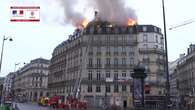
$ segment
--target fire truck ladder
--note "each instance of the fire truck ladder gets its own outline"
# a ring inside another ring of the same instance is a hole
[[[79,71],[78,76],[75,82],[74,86],[72,90],[72,93],[73,97],[79,99],[80,97],[80,88],[82,80],[82,62],[84,62],[85,63],[87,58],[86,58],[88,54],[87,53],[87,52],[92,40],[91,41],[92,37],[92,36],[89,37],[88,35],[88,42],[85,43],[87,44],[86,47],[85,52],[81,52],[83,53],[83,59],[81,63],[80,64],[80,73]],[[83,34],[84,33],[80,34],[83,35]],[[84,65],[83,65],[84,67],[86,66]]]

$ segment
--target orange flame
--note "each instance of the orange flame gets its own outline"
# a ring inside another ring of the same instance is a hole
[[[81,24],[82,24],[82,25],[85,29],[88,24],[90,22],[86,19],[84,19]]]
[[[128,23],[128,27],[129,26],[137,25],[137,21],[133,19],[130,19],[129,17],[128,21],[127,25]]]

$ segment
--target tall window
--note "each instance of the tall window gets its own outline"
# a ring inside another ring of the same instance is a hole
[[[92,85],[88,85],[88,92],[92,92]]]
[[[97,66],[100,67],[101,65],[101,59],[99,58],[97,58]]]
[[[144,34],[143,37],[143,42],[148,42],[148,38],[147,34]]]
[[[119,92],[119,88],[117,84],[115,84],[114,87],[114,92]]]
[[[109,42],[110,40],[110,36],[106,36],[106,41]]]
[[[127,90],[126,85],[122,85],[122,91],[125,92]]]
[[[106,85],[106,93],[109,92],[111,92],[110,85]]]
[[[110,56],[110,47],[108,45],[106,48],[106,55]]]
[[[93,64],[92,58],[89,58],[88,66],[89,65],[91,68]]]
[[[93,48],[91,46],[89,49],[89,54],[88,52],[89,55],[93,55]]]
[[[122,42],[123,42],[127,41],[127,36],[122,36]]]
[[[116,70],[114,73],[114,80],[118,80],[118,72]]]
[[[116,45],[114,48],[114,53],[117,53],[118,51],[118,47]]]
[[[132,58],[130,58],[130,65],[134,65],[134,59]]]
[[[114,58],[114,65],[117,66],[118,64],[118,59],[116,58]]]
[[[101,47],[98,46],[97,49],[97,55],[100,55],[101,53]]]
[[[122,65],[126,65],[126,59],[124,58],[122,58]]]
[[[126,77],[126,73],[124,72],[122,72],[122,77]]]
[[[106,58],[106,65],[110,65],[110,58]]]
[[[156,34],[155,38],[157,44],[158,42],[158,36]]]
[[[110,71],[106,71],[106,78],[109,78],[110,76]]]
[[[100,80],[101,78],[101,76],[100,71],[97,71],[97,80]]]
[[[92,80],[92,71],[89,71],[88,74],[88,80]]]
[[[102,86],[98,85],[96,87],[96,92],[101,92],[101,87]]]

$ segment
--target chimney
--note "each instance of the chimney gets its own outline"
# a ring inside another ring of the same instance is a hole
[[[95,11],[95,19],[97,17],[98,13],[99,12]]]
[[[95,21],[99,21],[100,19],[98,16],[98,11],[95,11],[94,15],[95,19]]]

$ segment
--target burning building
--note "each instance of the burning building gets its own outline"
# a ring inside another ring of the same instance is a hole
[[[138,25],[136,20],[131,19],[127,20],[126,25],[119,24],[115,22],[104,21],[99,18],[96,11],[94,20],[90,22],[85,21],[82,29],[76,29],[73,35],[70,35],[68,40],[64,41],[55,48],[52,54],[48,84],[49,89],[49,93],[51,96],[56,95],[60,95],[66,97],[70,95],[73,95],[83,100],[88,100],[89,105],[101,107],[103,105],[110,105],[115,104],[119,105],[123,107],[132,107],[132,80],[131,75],[133,71],[134,66],[140,63],[144,64],[146,68],[148,76],[146,80],[146,83],[150,89],[146,94],[147,96],[154,95],[164,95],[164,86],[165,82],[164,77],[164,41],[161,29],[155,26],[151,25]]]

